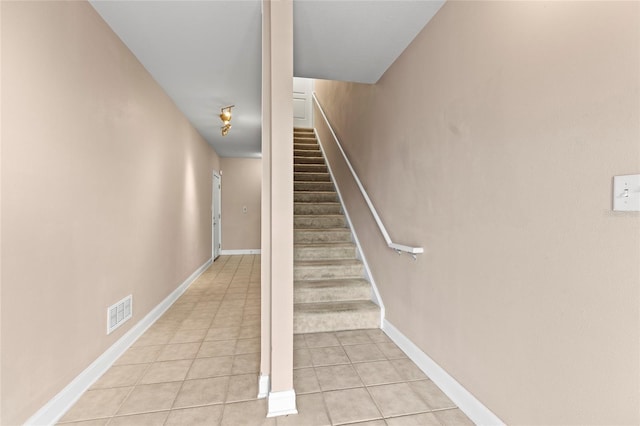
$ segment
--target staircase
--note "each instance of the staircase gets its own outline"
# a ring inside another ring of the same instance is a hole
[[[372,290],[370,283],[364,279],[364,266],[356,256],[356,247],[352,240],[352,236],[322,154],[312,129],[295,128],[294,136],[294,333],[306,333],[371,328],[380,328],[380,308],[371,301]]]

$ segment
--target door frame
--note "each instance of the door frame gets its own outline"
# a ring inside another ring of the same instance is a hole
[[[211,208],[212,214],[212,222],[211,220],[212,228],[212,260],[214,260],[220,256],[221,251],[221,174],[213,170],[212,183],[212,204]],[[216,210],[218,214],[217,223],[217,234],[216,231],[216,217],[215,219]],[[216,243],[218,248],[216,252]],[[217,210],[215,209],[217,204]]]

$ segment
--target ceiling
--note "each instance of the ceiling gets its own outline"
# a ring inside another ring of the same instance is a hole
[[[146,1],[90,0],[95,9],[140,61],[200,133],[221,157],[261,157],[261,0]],[[445,0],[294,0],[294,76],[371,83],[375,83],[443,4]],[[235,104],[231,132],[223,138],[220,132],[219,108]]]

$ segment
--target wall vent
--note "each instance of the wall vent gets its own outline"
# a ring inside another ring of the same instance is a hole
[[[107,311],[107,334],[109,334],[115,330],[132,317],[132,295],[129,295],[118,302],[110,306]]]

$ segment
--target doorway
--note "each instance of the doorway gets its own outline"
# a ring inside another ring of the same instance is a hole
[[[293,77],[293,100],[294,122],[294,127],[313,128],[312,100],[313,86],[313,79]]]
[[[217,173],[213,171],[213,177],[212,208],[212,259],[214,260],[220,256],[221,248],[221,176]]]

